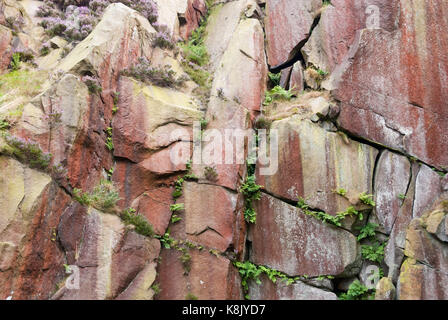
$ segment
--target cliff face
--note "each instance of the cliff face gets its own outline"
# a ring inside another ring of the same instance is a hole
[[[448,54],[448,5],[435,0],[259,0],[207,1],[201,0],[75,1],[0,0],[0,299],[272,299],[448,299]],[[251,162],[254,149],[259,156]]]

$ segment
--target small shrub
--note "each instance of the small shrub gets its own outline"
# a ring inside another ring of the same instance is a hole
[[[10,124],[8,120],[4,119],[0,119],[0,130],[4,130],[9,129],[11,125]]]
[[[45,56],[49,54],[51,47],[51,46],[48,42],[44,42],[46,43],[43,43],[41,48],[40,48],[39,52],[41,56]]]
[[[159,28],[158,26],[158,31],[156,34],[152,35],[152,46],[154,47],[158,47],[164,49],[169,49],[171,50],[175,48],[175,43],[168,31],[167,27],[165,26],[160,26]]]
[[[272,124],[272,120],[269,119],[262,115],[260,115],[256,120],[254,126],[257,129],[266,129],[266,130],[270,129],[270,128]]]
[[[177,78],[175,77],[176,73],[167,65],[161,68],[153,67],[151,66],[149,61],[145,58],[140,58],[138,63],[134,66],[122,71],[122,74],[126,76],[132,77],[143,82],[147,82],[152,84],[156,86],[165,87],[177,88],[182,86],[187,79],[181,77]]]
[[[360,233],[357,238],[358,241],[360,241],[364,239],[369,238],[375,237],[376,233],[376,231],[379,226],[378,224],[370,223],[370,222],[365,225],[365,226],[361,228]]]
[[[269,72],[268,75],[270,82],[270,83],[272,86],[273,87],[278,86],[280,83],[281,77],[281,73],[276,73],[276,74]]]
[[[218,174],[215,168],[207,166],[204,170],[204,175],[206,179],[212,182],[216,182],[218,178]]]
[[[246,222],[251,223],[256,223],[256,212],[253,206],[253,200],[261,200],[261,192],[262,186],[255,183],[256,177],[252,174],[247,177],[246,181],[242,184],[240,188],[240,192],[244,195],[245,199],[245,206],[244,217]]]
[[[376,205],[372,198],[373,198],[373,195],[364,193],[362,193],[361,195],[360,193],[359,199],[365,204],[369,205],[373,207],[377,206]]]
[[[188,275],[191,270],[191,255],[189,254],[187,249],[183,248],[179,250],[183,253],[182,254],[179,258],[182,264],[186,275]]]
[[[270,90],[265,93],[265,101],[262,103],[266,106],[270,104],[274,101],[280,101],[289,100],[295,95],[290,91],[292,90],[286,90],[280,86],[275,86],[274,88]]]
[[[123,222],[127,225],[131,225],[135,226],[135,230],[137,233],[147,237],[154,237],[155,233],[152,226],[151,225],[146,219],[146,218],[141,215],[137,214],[135,209],[130,208],[125,210],[121,213],[121,218]]]
[[[153,285],[151,287],[152,291],[153,289],[154,295],[155,296],[159,295],[161,291],[160,286],[158,283],[153,283]]]
[[[346,196],[347,192],[348,191],[343,188],[341,188],[339,189],[334,191],[335,193],[341,196]]]
[[[50,153],[43,152],[40,147],[39,144],[28,139],[20,138],[5,134],[5,140],[8,146],[6,153],[16,158],[21,162],[29,164],[29,167],[44,170],[46,170],[50,164],[52,157]]]
[[[102,92],[102,88],[100,83],[98,79],[95,77],[91,77],[93,76],[86,75],[81,78],[82,82],[84,82],[88,88],[89,92],[93,94],[101,93]]]
[[[185,298],[185,300],[198,300],[198,297],[191,293],[188,293]]]
[[[365,286],[361,284],[359,280],[355,280],[350,286],[347,292],[340,295],[339,298],[341,300],[372,300],[374,297],[374,290],[370,290]]]
[[[381,243],[376,243],[372,245],[362,245],[361,248],[362,258],[373,262],[381,263],[384,259],[384,250],[386,243],[387,242],[380,244]]]

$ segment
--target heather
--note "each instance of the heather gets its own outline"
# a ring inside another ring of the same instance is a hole
[[[107,7],[113,3],[121,3],[139,12],[152,23],[156,22],[158,14],[157,7],[153,0],[60,0],[44,0],[42,5],[37,12],[37,16],[42,17],[41,26],[44,27],[49,36],[60,36],[68,40],[77,42],[82,40],[87,37],[94,27],[100,20],[102,15]]]

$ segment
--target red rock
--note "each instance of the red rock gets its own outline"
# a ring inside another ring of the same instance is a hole
[[[374,200],[376,204],[375,211],[381,225],[386,233],[390,235],[390,233],[399,213],[403,201],[400,197],[400,195],[406,196],[407,191],[411,175],[411,165],[408,159],[385,150],[381,155],[376,165],[375,186],[374,185],[375,195]]]
[[[289,87],[293,92],[297,94],[301,93],[304,89],[304,81],[303,68],[301,62],[296,62],[298,63],[295,63],[291,72],[290,80],[289,83]]]
[[[260,278],[261,284],[256,284],[255,281],[250,281],[249,292],[249,298],[252,300],[337,300],[337,296],[334,293],[311,286],[299,281],[298,281],[293,284],[289,285],[282,281],[278,280],[274,283],[264,274]]]
[[[180,20],[181,23],[180,28],[180,34],[184,40],[187,40],[188,38],[195,29],[198,28],[202,19],[205,15],[207,11],[207,7],[204,0],[188,0],[187,9],[184,17],[184,21]]]
[[[356,53],[353,57],[353,62],[344,74],[335,93],[336,98],[343,103],[339,120],[342,127],[355,134],[402,151],[436,167],[448,167],[448,155],[445,151],[448,146],[447,134],[444,130],[448,123],[446,103],[448,96],[448,86],[442,75],[448,74],[448,62],[443,54],[448,46],[444,33],[438,31],[448,27],[448,20],[442,17],[439,8],[440,3],[436,1],[428,1],[419,6],[401,2],[399,27],[397,31],[373,30],[362,32]],[[426,23],[424,27],[414,22],[417,16],[423,16]],[[437,143],[426,143],[429,141],[437,141]],[[385,48],[384,43],[389,44]]]
[[[12,55],[11,43],[12,39],[12,32],[8,29],[0,25],[0,73],[3,73],[8,67],[10,63]]]
[[[257,265],[264,265],[283,272],[290,276],[305,275],[311,276],[328,275],[342,275],[349,276],[357,273],[360,267],[359,248],[355,237],[347,231],[325,224],[313,217],[306,215],[299,209],[263,193],[261,200],[256,202],[257,220],[250,230],[250,239],[252,243],[252,249],[250,253],[250,260]]]
[[[186,275],[180,260],[181,253],[173,249],[169,250],[163,249],[161,256],[161,262],[158,269],[159,274],[158,281],[160,284],[161,293],[156,297],[159,300],[184,300],[189,297],[195,297],[200,300],[235,300],[242,299],[241,287],[238,272],[229,260],[221,256],[216,257],[205,250],[201,251],[195,250],[190,250],[191,260],[191,271]]]
[[[118,246],[115,250],[112,263],[112,296],[122,293],[144,268],[148,264],[154,262],[160,254],[160,242],[156,239],[150,239],[131,231],[126,233]]]
[[[398,12],[398,5],[399,1],[379,0],[364,2],[353,0],[336,0],[331,2],[331,5],[324,6],[318,26],[313,31],[311,38],[304,47],[302,51],[308,65],[312,64],[316,67],[331,73],[335,68],[343,62],[355,40],[357,32],[362,29],[367,28],[374,17],[376,13],[366,8],[376,6],[378,9],[378,26],[383,29],[389,31],[396,29],[396,24]]]
[[[314,15],[321,6],[321,1],[311,0],[266,0],[266,12],[267,16],[265,21],[266,29],[268,64],[272,67],[280,65],[288,61],[295,54],[294,49],[303,41],[307,39],[314,19]]]
[[[217,249],[222,252],[226,251],[233,242],[234,230],[234,224],[236,213],[236,209],[238,195],[230,192],[223,188],[217,186],[205,185],[192,182],[186,182],[184,186],[185,213],[184,220],[187,239],[211,248]]]
[[[56,233],[61,215],[68,204],[70,200],[69,196],[61,189],[54,184],[51,184],[42,197],[34,212],[32,223],[29,227],[21,253],[22,259],[16,261],[14,268],[17,272],[11,280],[13,284],[10,291],[14,291],[13,299],[49,299],[52,294],[55,290],[57,282],[62,279],[63,275],[64,254],[58,245],[56,237]],[[8,293],[4,291],[2,293]]]

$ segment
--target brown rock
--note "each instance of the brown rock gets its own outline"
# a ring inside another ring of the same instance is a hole
[[[11,43],[12,39],[12,31],[7,28],[1,25],[0,26],[0,73],[3,73],[8,67],[10,63],[12,55]]]
[[[272,67],[278,66],[286,62],[294,56],[294,51],[300,43],[307,39],[314,20],[315,15],[321,6],[321,1],[311,0],[266,0],[266,12],[267,16],[265,21],[266,29],[268,64]]]
[[[353,62],[344,74],[335,93],[336,98],[343,102],[339,120],[342,127],[355,134],[410,154],[431,165],[442,168],[448,166],[448,156],[446,152],[446,133],[443,129],[447,124],[447,113],[446,102],[448,97],[447,82],[438,77],[434,79],[434,74],[446,74],[448,63],[441,52],[446,51],[445,35],[436,30],[448,26],[448,21],[439,17],[439,4],[436,0],[418,3],[400,1],[399,29],[391,32],[383,30],[365,30],[361,32],[357,51],[352,58]],[[418,17],[424,17],[425,24],[414,23]],[[437,143],[426,143],[429,141],[437,141]],[[383,44],[388,43],[387,49]]]
[[[374,188],[375,192],[375,196],[374,200],[376,204],[375,211],[380,223],[386,233],[389,235],[391,231],[401,207],[403,201],[400,196],[406,196],[407,191],[410,178],[411,178],[411,166],[409,160],[404,157],[388,151],[384,151],[381,155],[377,163]]]
[[[254,282],[256,281],[250,281],[249,286],[249,296],[251,300],[337,300],[337,296],[334,293],[311,286],[299,281],[295,282],[294,284],[288,285],[284,282],[279,280],[274,283],[264,274],[260,278],[261,284],[259,285]]]
[[[304,214],[301,210],[270,196],[263,194],[261,200],[256,203],[257,221],[250,231],[250,238],[252,245],[250,260],[259,265],[264,265],[283,272],[291,276],[302,275],[314,276],[325,275],[343,275],[348,276],[358,273],[360,266],[359,246],[354,236],[346,231],[323,223],[313,217]],[[266,235],[271,235],[267,242]]]
[[[419,263],[412,259],[408,259],[402,264],[401,271],[397,292],[398,299],[403,300],[444,300],[448,299],[448,292],[447,290],[448,278],[447,274],[441,271],[431,268]]]
[[[190,299],[195,297],[200,300],[233,300],[242,299],[242,296],[238,272],[229,260],[221,256],[216,257],[205,250],[201,251],[195,250],[190,250],[191,260],[191,271],[186,275],[181,263],[179,259],[181,254],[178,250],[167,250],[163,249],[161,256],[161,263],[159,266],[159,276],[158,280],[160,284],[161,292],[156,298],[159,300],[181,300]]]
[[[333,215],[340,211],[344,211],[350,206],[356,205],[359,201],[359,195],[363,192],[372,193],[372,178],[375,161],[378,151],[371,147],[345,138],[340,134],[329,132],[308,120],[297,121],[294,117],[274,122],[270,130],[277,130],[279,143],[278,150],[278,171],[273,175],[261,175],[257,168],[257,183],[263,186],[267,192],[281,198],[296,202],[299,197],[303,197],[312,208],[317,208]],[[340,189],[344,189],[348,192],[345,197],[339,195],[334,192]]]

